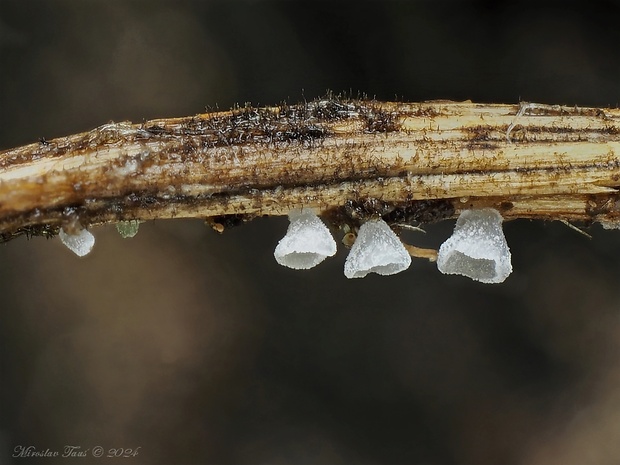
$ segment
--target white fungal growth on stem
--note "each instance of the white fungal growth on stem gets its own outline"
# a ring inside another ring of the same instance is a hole
[[[286,234],[277,245],[273,256],[279,264],[294,269],[309,269],[319,264],[329,256],[333,256],[337,251],[336,243],[327,227],[312,210],[294,210],[289,213],[290,223]]]
[[[411,257],[397,235],[392,230],[382,218],[368,221],[361,226],[356,240],[345,262],[344,273],[347,278],[361,278],[370,273],[376,273],[382,275],[392,275],[405,270],[411,265]]]
[[[60,229],[59,236],[62,243],[77,255],[81,257],[87,255],[93,248],[95,241],[95,236],[86,229],[80,229],[78,232],[70,234],[65,232],[64,229]]]
[[[503,218],[497,210],[489,208],[476,210],[466,210],[461,213],[458,219],[452,236],[442,244],[438,253],[437,262],[438,270],[445,274],[456,274],[465,276],[484,283],[501,283],[512,273],[511,256],[502,228]]]

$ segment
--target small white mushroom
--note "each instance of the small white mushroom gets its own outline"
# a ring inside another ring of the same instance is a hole
[[[116,224],[117,230],[122,238],[132,238],[138,233],[140,222],[137,220],[130,220],[128,221],[122,221]]]
[[[289,213],[290,223],[286,235],[279,241],[274,253],[274,257],[279,264],[293,269],[309,269],[319,264],[329,256],[333,256],[337,251],[336,243],[327,227],[315,213],[307,210],[294,210]]]
[[[459,216],[452,236],[442,244],[438,252],[437,263],[439,271],[445,274],[456,274],[465,276],[484,283],[501,283],[512,273],[511,256],[502,228],[503,218],[497,210],[489,208],[474,210],[464,210]]]
[[[382,275],[392,275],[405,270],[411,265],[411,257],[398,237],[383,219],[375,219],[366,222],[360,228],[356,239],[345,262],[344,273],[347,278],[361,278],[372,272]]]
[[[64,231],[64,229],[60,229],[59,234],[60,239],[64,245],[77,255],[81,257],[87,255],[93,248],[95,241],[95,236],[86,229],[81,229],[76,233],[69,234]]]

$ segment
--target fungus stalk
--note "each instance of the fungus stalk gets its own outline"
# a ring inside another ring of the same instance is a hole
[[[286,215],[296,209],[312,209],[323,216],[348,221],[342,210],[348,201],[380,198],[385,210],[378,212],[390,225],[414,212],[419,223],[458,216],[462,210],[489,208],[497,209],[505,219],[524,218],[567,221],[600,222],[608,226],[620,225],[620,110],[539,105],[491,105],[460,102],[395,103],[331,98],[302,104],[260,108],[247,107],[183,118],[158,119],[138,124],[124,122],[107,124],[85,133],[40,142],[0,152],[0,242],[21,235],[55,235],[65,225],[76,220],[86,228],[131,218],[141,221],[169,218],[200,218],[222,227],[265,215]]]

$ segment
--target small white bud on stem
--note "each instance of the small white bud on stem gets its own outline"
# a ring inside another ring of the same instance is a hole
[[[95,241],[95,236],[86,229],[80,229],[78,232],[70,234],[65,232],[64,229],[60,229],[59,236],[63,244],[80,257],[87,255],[93,248]]]

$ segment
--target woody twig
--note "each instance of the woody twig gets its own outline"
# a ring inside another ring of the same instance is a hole
[[[286,215],[293,209],[312,208],[334,224],[354,226],[367,217],[380,216],[390,224],[430,222],[457,216],[463,209],[492,207],[506,219],[522,218],[603,223],[612,227],[620,223],[620,110],[528,104],[502,105],[439,101],[419,103],[397,103],[329,98],[301,104],[259,108],[247,106],[228,111],[202,114],[191,117],[153,120],[138,124],[126,122],[106,124],[88,132],[39,142],[0,152],[0,237],[3,242],[21,234],[54,235],[62,228],[87,227],[120,221],[177,218],[203,218],[218,230],[262,215]]]

